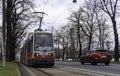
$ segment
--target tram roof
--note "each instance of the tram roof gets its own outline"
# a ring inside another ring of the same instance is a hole
[[[28,34],[40,33],[50,33],[52,32],[44,31],[33,31],[35,32],[31,32]]]

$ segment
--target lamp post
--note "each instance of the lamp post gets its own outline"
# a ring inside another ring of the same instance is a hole
[[[78,0],[73,0],[73,3],[76,3],[77,1]]]
[[[41,16],[38,16],[40,20],[40,22],[38,30],[41,30],[42,20],[43,20],[43,16],[44,14],[48,15],[44,12],[34,12],[32,13],[41,14]]]

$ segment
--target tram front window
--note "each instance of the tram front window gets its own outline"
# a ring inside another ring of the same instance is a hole
[[[44,50],[45,46],[46,48],[50,47],[54,47],[53,46],[52,34],[46,33],[48,34],[44,33],[45,34],[41,33],[43,34],[39,33],[36,33],[35,35],[34,42],[34,46],[36,47],[34,47],[36,51]]]

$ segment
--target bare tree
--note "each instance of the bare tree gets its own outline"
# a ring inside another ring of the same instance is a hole
[[[110,26],[106,24],[106,20],[104,19],[100,19],[100,16],[98,20],[97,18],[98,24],[98,30],[96,31],[96,35],[94,36],[98,37],[98,43],[99,47],[96,48],[105,49],[105,45],[107,40],[109,39],[110,35],[110,30],[108,30],[112,28],[108,27]]]
[[[111,19],[111,20],[113,27],[114,34],[115,42],[114,53],[115,51],[115,61],[119,61],[119,50],[118,52],[119,42],[118,35],[116,21],[117,8],[118,2],[120,0],[100,0],[101,6],[100,7],[103,11],[107,13]]]
[[[95,9],[98,9],[93,5],[95,5],[94,2],[95,1],[87,0],[84,6],[84,11],[85,11],[82,19],[83,25],[81,26],[84,33],[86,35],[88,39],[88,50],[92,49],[91,48],[92,41],[93,35],[96,29],[96,16],[95,11],[96,13]]]
[[[7,28],[7,37],[6,44],[7,48],[6,46],[7,52],[7,58],[10,58],[7,60],[14,60],[15,58],[15,49],[17,38],[19,38],[24,32],[24,31],[30,24],[25,25],[27,26],[23,26],[26,21],[30,19],[30,16],[27,14],[31,14],[28,12],[30,12],[30,8],[34,7],[33,6],[32,2],[29,0],[7,0],[6,3],[7,1],[6,6],[7,6],[6,9]]]
[[[81,29],[82,23],[81,25],[81,21],[83,10],[81,7],[78,11],[74,12],[73,11],[71,15],[68,19],[73,27],[75,28],[77,34],[77,38],[78,44],[79,47],[76,48],[79,48],[79,56],[78,54],[79,58],[80,58],[82,51],[82,45],[81,41],[82,37],[83,34],[81,33],[83,33]]]
[[[67,35],[68,37],[67,32],[67,26],[61,26],[60,30],[58,34],[59,38],[59,43],[62,47],[62,59],[63,61],[67,59],[67,52],[68,44],[68,40],[66,39],[68,39]]]
[[[75,30],[72,26],[69,30],[70,43],[70,58],[72,58],[72,61],[75,57],[75,51],[76,53],[75,44]]]
[[[68,58],[73,59],[71,60],[75,60],[75,54],[76,52],[75,43],[76,45],[75,40],[76,36],[75,31],[76,30],[72,27],[68,25],[64,25],[66,26],[61,26],[60,30],[56,32],[56,36],[55,40],[58,47],[58,48],[57,52],[56,52],[58,56],[56,56],[60,58],[61,56],[62,60],[68,60]],[[63,50],[60,50],[59,46],[63,46],[62,47],[61,49]]]
[[[99,4],[100,5],[98,1],[95,1],[94,4],[95,9],[96,7],[95,11],[96,17],[97,26],[96,26],[98,30],[96,30],[96,35],[94,35],[98,37],[98,45],[99,47],[96,48],[105,49],[105,44],[107,40],[109,37],[110,31],[109,33],[110,26],[106,24],[107,21],[105,17],[104,12],[99,8]]]
[[[101,41],[100,42],[100,46],[104,48],[100,48],[103,49],[104,49],[105,44],[105,40],[108,38],[109,34],[107,31],[107,25],[105,24],[105,20],[101,13],[102,13],[101,9],[99,8],[99,4],[96,0],[90,1],[92,0],[86,0],[86,2],[83,8],[82,6],[78,11],[73,11],[70,17],[68,18],[69,22],[72,26],[73,29],[74,27],[74,32],[77,33],[73,35],[77,37],[77,39],[76,38],[73,40],[77,40],[78,39],[79,47],[80,48],[79,51],[79,58],[82,52],[81,50],[85,50],[86,43],[87,45],[87,50],[89,50],[95,48],[97,45],[94,46],[96,40],[95,40],[97,37],[95,36],[98,36],[99,40],[97,42]],[[73,31],[70,29],[69,29],[69,30]],[[69,37],[72,38],[72,36]],[[70,35],[72,35],[71,33]],[[84,43],[83,41],[84,39]],[[94,39],[93,38],[94,36]],[[75,48],[76,50],[76,47]]]
[[[68,58],[68,51],[69,53],[68,49],[70,42],[69,37],[70,39],[69,32],[69,25],[64,25],[66,26],[62,26],[60,31],[61,35],[61,40],[62,38],[61,42],[62,41],[61,45],[63,46],[63,53],[64,57],[63,55],[64,60],[67,60]]]
[[[55,53],[56,57],[56,58],[59,62],[60,58],[60,38],[59,31],[57,29],[54,34],[54,42],[56,46],[56,55]]]

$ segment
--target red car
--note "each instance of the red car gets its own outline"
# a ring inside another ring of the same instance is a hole
[[[90,51],[86,51],[88,52],[84,54],[80,57],[80,60],[81,64],[87,63],[91,63],[92,65],[96,65],[98,63],[105,63],[105,65],[109,65],[109,64],[111,60],[111,55],[107,52],[109,51],[103,50],[88,50]]]

